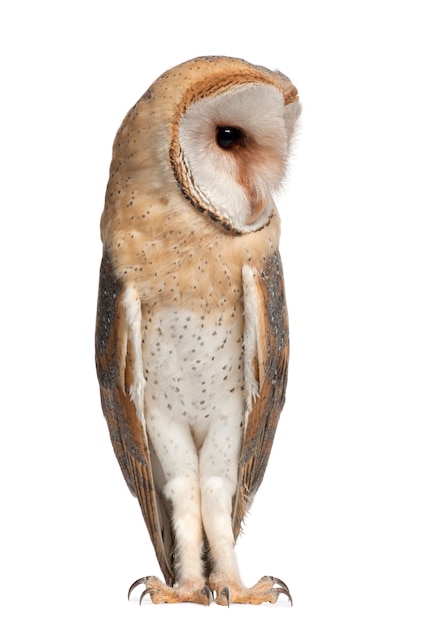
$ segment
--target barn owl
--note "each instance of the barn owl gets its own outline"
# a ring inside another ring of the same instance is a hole
[[[284,74],[229,57],[200,57],[181,64],[161,75],[127,114],[116,135],[101,226],[103,249],[99,289],[96,334],[96,362],[103,409],[114,450],[128,487],[138,499],[164,579],[151,575],[137,580],[130,589],[143,585],[140,601],[148,594],[153,603],[195,602],[220,604],[276,602],[281,593],[292,599],[286,584],[274,576],[264,576],[250,588],[242,583],[234,549],[245,516],[262,481],[285,396],[288,360],[288,325],[281,260],[279,254],[280,219],[272,196],[284,180],[291,141],[300,110],[297,90]]]

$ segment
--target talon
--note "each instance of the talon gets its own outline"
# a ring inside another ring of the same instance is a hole
[[[212,600],[213,602],[214,597],[213,593],[210,589],[208,585],[205,585],[202,590],[203,594],[207,597],[207,602],[209,606]]]
[[[288,598],[290,602],[291,606],[293,606],[293,601],[290,593],[288,590],[281,588],[276,588],[276,591],[279,597],[280,594],[285,594]]]
[[[143,600],[146,595],[150,594],[153,590],[152,588],[148,587],[142,592],[142,593],[139,600],[139,605],[141,605]]]
[[[225,587],[220,594],[225,596],[227,601],[227,605],[230,609],[230,591],[228,587]]]
[[[288,587],[285,582],[284,582],[280,579],[276,577],[271,577],[273,584],[277,584],[282,588],[288,591],[289,591]]]
[[[279,589],[277,589],[278,593],[278,595],[282,593],[286,595],[288,598],[290,602],[291,606],[293,606],[293,602],[291,594],[288,587],[285,582],[284,582],[280,579],[275,577],[271,577],[273,581],[273,584],[275,584],[279,585]]]
[[[133,590],[138,586],[142,584],[146,584],[146,580],[145,577],[142,577],[134,582],[130,587],[128,591],[128,601],[130,598],[130,596]]]

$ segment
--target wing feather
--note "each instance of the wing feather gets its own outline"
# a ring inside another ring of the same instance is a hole
[[[277,252],[267,260],[261,271],[246,267],[243,271],[245,326],[245,346],[247,371],[251,362],[253,370],[245,376],[247,389],[254,387],[254,380],[258,381],[258,395],[252,400],[248,395],[245,431],[239,465],[239,472],[233,519],[233,525],[235,540],[239,535],[244,518],[262,481],[271,451],[276,429],[285,398],[289,354],[288,321],[282,267],[280,256]]]
[[[127,301],[132,295],[116,277],[108,253],[104,252],[100,275],[96,333],[96,365],[100,387],[102,407],[108,426],[113,448],[130,491],[137,497],[163,574],[169,585],[174,583],[174,575],[172,564],[172,543],[169,518],[165,506],[155,488],[153,475],[151,455],[145,431],[141,403],[141,396],[138,366],[138,337],[133,307],[127,309]]]

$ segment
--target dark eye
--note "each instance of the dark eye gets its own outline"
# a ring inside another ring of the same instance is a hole
[[[239,128],[233,127],[223,126],[225,127],[217,127],[216,136],[216,140],[218,145],[223,149],[228,150],[241,143],[242,142],[243,134]]]

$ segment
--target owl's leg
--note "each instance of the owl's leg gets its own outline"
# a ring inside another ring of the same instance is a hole
[[[149,593],[153,603],[195,602],[208,605],[212,596],[206,584],[202,559],[202,546],[203,542],[198,474],[198,459],[197,452],[188,425],[168,419],[162,419],[152,416],[147,423],[148,433],[164,472],[165,482],[162,492],[171,505],[172,513],[172,524],[175,543],[174,547],[176,575],[176,585],[172,588],[154,577],[147,577],[136,582],[145,584],[146,588],[141,597]]]
[[[216,603],[223,605],[234,603],[260,604],[264,602],[276,603],[280,594],[285,594],[292,601],[288,588],[281,580],[270,576],[265,576],[251,588],[242,585],[234,548],[235,544],[232,525],[232,502],[237,486],[238,459],[241,442],[241,419],[233,421],[233,418],[222,416],[209,430],[200,453],[200,478],[202,519],[214,565],[212,573],[209,578],[209,587],[216,595]]]
[[[232,525],[232,501],[237,485],[238,460],[241,443],[241,418],[232,417],[242,415],[241,406],[229,406],[226,416],[225,412],[212,421],[200,452],[200,470],[201,512],[204,529],[208,540],[211,556],[213,560],[213,570],[209,579],[209,584],[212,590],[218,591],[228,585],[241,585],[240,576],[234,548],[234,539]]]

